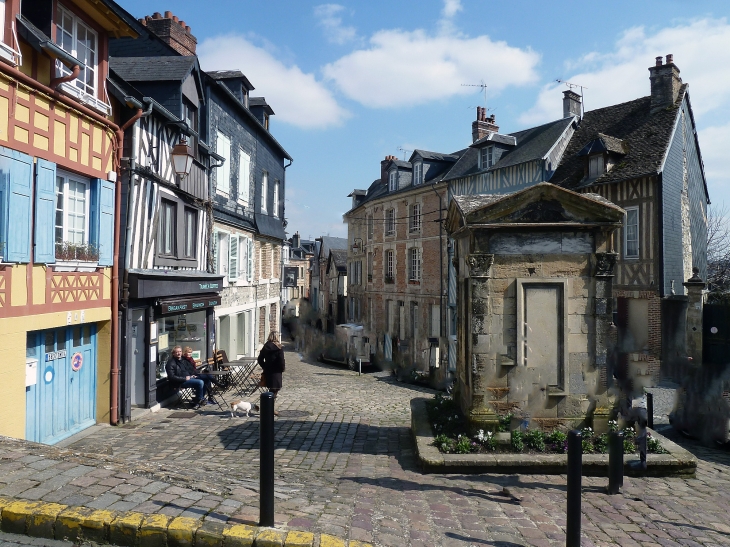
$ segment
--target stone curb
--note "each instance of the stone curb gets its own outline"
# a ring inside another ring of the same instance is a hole
[[[423,472],[428,473],[491,473],[514,474],[565,474],[567,470],[567,454],[443,454],[433,445],[434,437],[427,415],[426,398],[413,398],[411,402],[411,429],[416,446],[416,450]],[[697,460],[690,452],[651,429],[652,434],[669,453],[665,454],[648,454],[647,458],[648,467],[646,472],[635,471],[627,465],[633,461],[638,461],[638,456],[633,454],[624,456],[624,474],[628,476],[675,477],[684,477],[695,478]],[[584,476],[608,476],[608,454],[584,454],[582,468]]]
[[[109,543],[121,547],[156,547],[166,545],[170,547],[373,547],[369,544],[355,540],[345,540],[325,534],[264,528],[241,524],[227,525],[184,517],[171,517],[166,515],[111,511],[0,497],[0,529],[4,532],[48,539],[80,541],[90,541],[103,544]]]

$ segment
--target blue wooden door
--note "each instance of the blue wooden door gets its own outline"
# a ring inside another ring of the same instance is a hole
[[[36,383],[26,388],[26,439],[47,444],[54,444],[95,423],[96,397],[96,326],[91,324],[32,333],[28,335],[27,357],[38,359]]]

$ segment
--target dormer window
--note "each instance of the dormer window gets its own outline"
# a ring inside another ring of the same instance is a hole
[[[389,173],[389,192],[393,192],[398,189],[397,188],[397,170],[394,170]]]
[[[56,43],[65,51],[82,62],[84,66],[81,70],[79,76],[69,85],[77,87],[84,94],[96,97],[96,74],[98,50],[97,43],[97,34],[77,17],[59,4],[58,9],[56,36]],[[57,77],[71,75],[71,70],[57,60],[56,73]]]
[[[418,185],[422,184],[423,180],[423,162],[416,162],[414,166],[413,185]]]
[[[604,163],[604,158],[603,154],[598,154],[589,157],[588,162],[589,162],[588,169],[588,178],[592,179],[596,178],[600,176],[605,172]]]
[[[494,165],[494,146],[488,146],[481,149],[480,154],[480,169],[487,169]]]

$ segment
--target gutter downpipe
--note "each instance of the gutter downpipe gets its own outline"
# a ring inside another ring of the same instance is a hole
[[[435,188],[436,183],[431,184],[431,188],[436,194],[439,200],[439,243],[440,265],[440,269],[441,273],[440,278],[440,293],[439,297],[440,307],[440,325],[439,334],[441,338],[443,334],[443,329],[444,321],[443,323],[444,308],[443,304],[444,292],[444,286],[443,281],[444,277],[443,266],[443,229],[442,214],[443,208],[442,199]]]
[[[71,74],[64,76],[52,79],[50,82],[49,87],[54,90],[62,83],[68,82],[74,80],[79,76],[80,72],[80,66],[77,64],[72,67]]]
[[[111,365],[110,369],[111,383],[110,389],[111,393],[110,424],[118,425],[119,395],[119,377],[120,373],[119,364],[119,317],[120,313],[119,300],[119,258],[121,227],[121,159],[124,147],[124,131],[136,122],[143,114],[142,108],[138,108],[136,113],[120,128],[116,128],[117,146],[117,180],[115,184],[115,216],[114,239],[114,256],[112,272],[112,308]]]

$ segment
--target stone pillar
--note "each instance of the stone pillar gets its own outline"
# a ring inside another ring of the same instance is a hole
[[[705,283],[699,276],[699,269],[694,266],[692,277],[683,284],[686,289],[688,299],[688,303],[686,315],[686,348],[688,356],[696,366],[702,365],[703,340],[703,290],[705,287]]]
[[[596,253],[595,287],[595,342],[594,351],[596,368],[600,370],[596,387],[596,405],[593,418],[593,427],[597,433],[603,433],[608,431],[608,423],[613,407],[613,401],[608,394],[613,372],[608,362],[614,357],[615,345],[615,327],[613,323],[612,295],[613,271],[617,258],[617,253],[607,252],[603,253]]]

